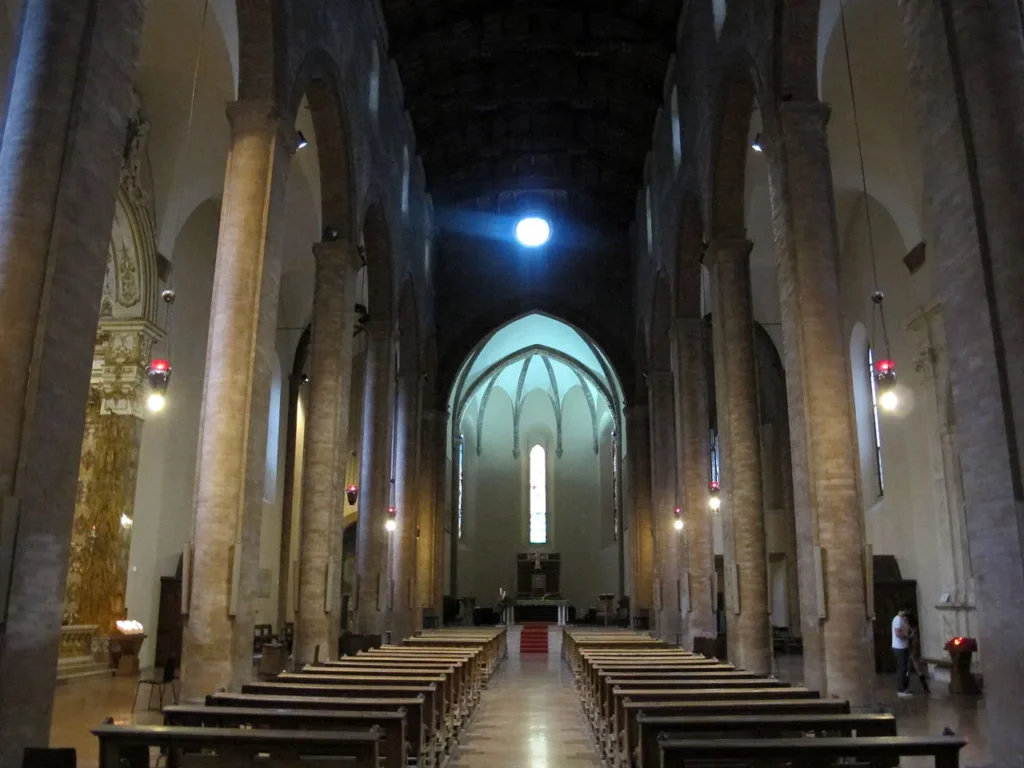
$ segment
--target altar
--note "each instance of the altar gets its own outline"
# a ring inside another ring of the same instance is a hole
[[[568,623],[568,600],[560,599],[518,599],[515,604],[507,607],[504,612],[503,621],[506,625],[531,622],[548,622],[563,626]]]

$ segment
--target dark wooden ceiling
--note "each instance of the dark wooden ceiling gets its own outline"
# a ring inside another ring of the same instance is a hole
[[[522,193],[540,193],[567,206],[571,214],[588,222],[622,227],[630,221],[657,110],[662,101],[661,87],[674,46],[676,23],[684,0],[382,0],[390,37],[389,54],[399,65],[429,187],[438,205],[463,205],[498,210],[503,201]]]

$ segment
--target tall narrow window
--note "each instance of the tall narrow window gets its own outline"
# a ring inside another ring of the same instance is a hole
[[[612,435],[611,457],[612,469],[613,516],[613,540],[617,541],[620,533],[620,507],[618,478],[619,474],[619,448],[618,433],[613,430]]]
[[[546,456],[544,448],[536,444],[531,450],[529,456],[529,479],[530,485],[529,508],[529,543],[534,544],[547,544],[546,481]]]
[[[879,414],[877,384],[874,367],[873,351],[869,346],[867,355],[868,361],[868,373],[871,391],[872,411],[872,423],[875,453],[876,472],[879,498],[884,494],[884,484],[882,462],[882,453]]]
[[[456,444],[457,489],[457,538],[461,540],[463,533],[464,486],[464,440],[460,438]]]

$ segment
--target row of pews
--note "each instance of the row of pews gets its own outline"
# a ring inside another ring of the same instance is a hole
[[[323,661],[261,681],[244,684],[239,691],[209,693],[204,702],[177,704],[163,708],[164,726],[102,724],[93,731],[100,741],[100,768],[149,768],[152,748],[167,756],[167,768],[188,768],[192,766],[265,764],[279,766],[316,763],[364,768],[441,768],[465,727],[489,679],[507,654],[505,629],[488,627],[425,631],[396,645],[388,645],[330,661]]]
[[[664,768],[707,764],[735,766],[817,766],[852,765],[898,766],[902,756],[933,757],[936,768],[957,768],[964,740],[952,737],[916,738],[898,736],[895,719],[892,714],[853,713],[849,701],[821,698],[819,692],[739,669],[712,657],[693,653],[630,630],[564,629],[563,656],[572,669],[582,701],[604,762],[618,768]]]

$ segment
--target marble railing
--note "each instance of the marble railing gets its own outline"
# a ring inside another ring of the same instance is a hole
[[[94,639],[98,631],[98,625],[67,625],[61,627],[61,639],[59,655],[59,662],[64,662],[85,657],[91,658],[93,653]]]

